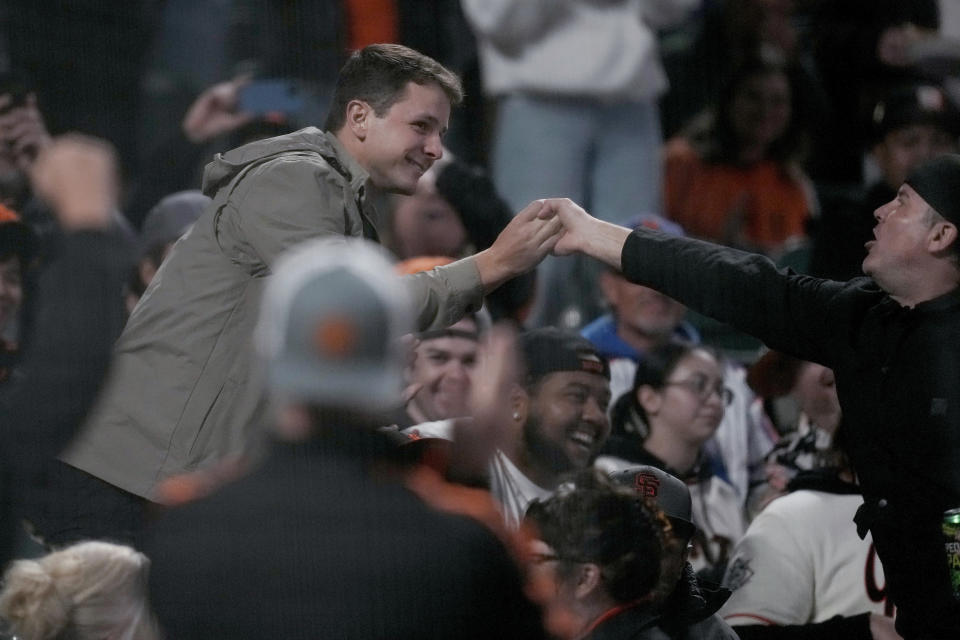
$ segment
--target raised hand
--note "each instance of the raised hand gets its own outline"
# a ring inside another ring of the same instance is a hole
[[[455,423],[455,444],[452,451],[451,466],[464,476],[483,476],[496,449],[502,447],[507,436],[506,428],[511,422],[511,391],[519,379],[519,367],[515,331],[507,325],[497,325],[489,331],[479,351],[479,360],[476,372],[472,378],[470,401],[472,420],[460,420]]]
[[[68,134],[57,138],[41,152],[32,166],[31,177],[34,193],[50,205],[64,229],[103,228],[108,224],[116,207],[118,192],[118,175],[116,155],[109,143],[94,137],[77,134]]]
[[[230,132],[250,122],[254,117],[252,113],[237,112],[236,108],[239,90],[251,80],[248,76],[241,76],[232,80],[214,85],[203,91],[189,108],[182,124],[183,132],[191,142],[198,144],[222,134]]]
[[[11,107],[12,97],[8,94],[2,94],[0,98],[0,143],[3,147],[2,151],[20,170],[28,172],[39,154],[52,142],[36,103],[35,94],[29,94],[22,105]]]
[[[545,256],[553,251],[557,242],[561,236],[563,225],[551,212],[552,208],[545,205],[543,201],[538,200],[531,203],[516,215],[500,234],[490,247],[476,255],[476,262],[485,290],[490,291],[506,281],[528,271],[537,265]]]

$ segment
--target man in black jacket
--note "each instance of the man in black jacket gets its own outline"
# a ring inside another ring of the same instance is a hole
[[[864,503],[855,519],[861,534],[870,529],[887,578],[889,591],[898,608],[897,629],[905,638],[955,638],[960,627],[960,601],[953,594],[940,524],[945,511],[960,507],[960,277],[958,226],[960,222],[960,156],[947,154],[920,167],[900,188],[896,198],[875,211],[874,240],[868,242],[863,268],[868,277],[840,283],[780,271],[766,258],[693,240],[671,237],[647,229],[632,232],[597,221],[570,201],[554,201],[551,206],[560,214],[567,232],[555,250],[561,253],[582,251],[622,270],[630,280],[659,290],[685,304],[758,337],[770,347],[833,368],[848,431],[848,452],[863,489]]]

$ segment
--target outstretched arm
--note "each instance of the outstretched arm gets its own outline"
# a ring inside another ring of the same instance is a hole
[[[818,279],[778,269],[767,257],[689,238],[670,236],[657,231],[643,229],[634,232],[596,220],[573,202],[561,199],[546,201],[564,225],[564,232],[554,249],[554,253],[582,252],[620,270],[628,280],[657,290],[699,312],[731,325],[763,341],[772,348],[831,367],[838,353],[850,346],[850,328],[857,326],[864,309],[882,297],[882,291],[865,279],[842,283]]]

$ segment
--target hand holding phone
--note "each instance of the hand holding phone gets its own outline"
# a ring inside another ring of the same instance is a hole
[[[203,91],[189,108],[182,123],[182,128],[187,139],[196,144],[202,143],[222,134],[231,132],[253,120],[255,114],[246,111],[238,106],[238,97],[240,90],[250,82],[248,76],[239,76],[232,80],[216,84]]]
[[[238,94],[238,111],[247,112],[259,117],[281,117],[288,120],[297,115],[304,109],[304,92],[298,81],[287,79],[264,79],[251,82],[240,88]]]

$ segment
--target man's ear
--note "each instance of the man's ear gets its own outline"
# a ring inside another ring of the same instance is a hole
[[[602,576],[600,567],[593,563],[581,563],[578,568],[575,596],[579,600],[587,597],[602,587]]]
[[[363,100],[355,99],[349,102],[346,107],[346,113],[345,126],[349,128],[355,138],[361,141],[365,140],[367,133],[368,122],[374,113],[372,107]]]
[[[662,396],[659,391],[648,385],[641,385],[641,387],[635,391],[637,402],[647,415],[654,415],[659,412],[662,402]]]
[[[514,425],[522,425],[526,423],[530,404],[530,397],[526,391],[519,385],[512,385],[509,398],[511,413],[511,419]]]
[[[934,224],[928,237],[928,251],[931,253],[939,253],[956,247],[958,240],[958,230],[956,225],[950,222],[942,221]]]

